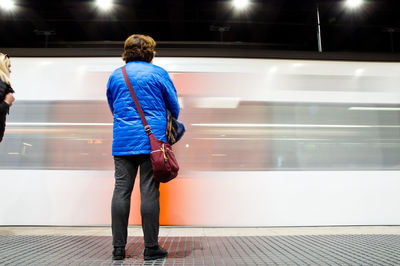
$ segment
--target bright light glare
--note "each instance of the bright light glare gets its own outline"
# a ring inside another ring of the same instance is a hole
[[[350,8],[356,8],[360,6],[363,2],[363,0],[347,0],[346,3],[346,5]]]
[[[105,11],[111,9],[112,5],[112,0],[96,0],[96,4],[100,9]]]
[[[365,71],[365,69],[359,68],[361,69],[357,69],[355,72],[355,75],[356,77],[360,77]]]
[[[271,74],[275,74],[276,73],[278,69],[277,66],[273,66],[269,69],[268,73]]]
[[[235,7],[235,8],[239,9],[243,9],[247,7],[249,4],[249,0],[233,0],[233,4]]]
[[[13,0],[0,0],[0,8],[10,11],[8,10],[11,10],[15,8],[15,4]]]
[[[351,107],[347,110],[366,111],[400,111],[400,108],[381,107]]]

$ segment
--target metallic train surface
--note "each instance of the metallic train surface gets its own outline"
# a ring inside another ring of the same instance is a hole
[[[182,110],[180,120],[184,122],[187,130],[184,137],[174,148],[181,167],[179,177],[170,183],[161,185],[161,225],[213,226],[305,226],[328,225],[383,225],[400,224],[400,214],[396,210],[400,197],[397,189],[400,184],[400,63],[293,60],[191,58],[156,58],[154,63],[168,70],[176,86]],[[8,117],[5,139],[0,145],[0,225],[102,225],[110,223],[110,207],[113,185],[113,159],[111,155],[112,131],[112,118],[105,96],[107,80],[112,71],[124,63],[118,58],[39,58],[13,58],[12,84],[16,91],[16,100]],[[136,185],[132,200],[131,224],[140,224],[138,189]]]

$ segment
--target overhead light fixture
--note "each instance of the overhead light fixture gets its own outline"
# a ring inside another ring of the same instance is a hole
[[[10,11],[14,9],[15,7],[15,2],[12,0],[0,0],[0,8],[6,10],[6,11]]]
[[[363,4],[363,0],[347,0],[346,2],[346,6],[350,8],[356,8],[362,5]]]
[[[249,0],[233,0],[233,3],[234,7],[241,10],[242,9],[244,9],[249,6],[250,2]]]
[[[96,0],[96,3],[97,7],[103,11],[107,11],[110,10],[113,4],[113,1],[111,0]]]

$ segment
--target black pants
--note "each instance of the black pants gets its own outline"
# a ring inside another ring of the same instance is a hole
[[[145,247],[151,247],[158,244],[159,222],[160,207],[159,202],[159,182],[155,181],[153,177],[153,172],[149,155],[133,155],[131,156],[114,156],[115,170],[115,186],[112,201],[112,205],[111,209],[112,215],[112,224],[113,246],[121,247],[126,245],[127,241],[127,231],[130,209],[131,195],[139,165],[140,167],[140,182],[141,204],[142,227],[144,235]]]

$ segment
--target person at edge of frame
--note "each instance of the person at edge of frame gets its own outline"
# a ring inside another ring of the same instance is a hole
[[[15,100],[14,95],[13,97],[14,90],[12,89],[10,80],[11,66],[10,57],[6,54],[0,53],[0,143],[2,140],[4,135],[6,124],[6,117],[9,112],[10,107]]]
[[[121,260],[125,258],[125,247],[127,243],[127,230],[129,218],[131,195],[139,166],[140,168],[140,184],[142,229],[144,234],[144,260],[152,260],[166,257],[169,253],[158,245],[160,205],[159,200],[159,183],[154,179],[150,157],[151,149],[149,139],[124,79],[121,68],[117,68],[111,75],[107,85],[107,99],[114,118],[113,127],[113,138],[112,153],[114,157],[115,171],[115,184],[111,207],[112,218],[113,254],[113,260]],[[176,89],[167,71],[152,63],[155,53],[156,42],[150,36],[135,34],[128,37],[125,42],[122,58],[126,63],[126,70],[143,111],[155,137],[166,142],[166,131],[167,119],[166,108],[168,108],[173,116],[178,118],[180,110]]]

